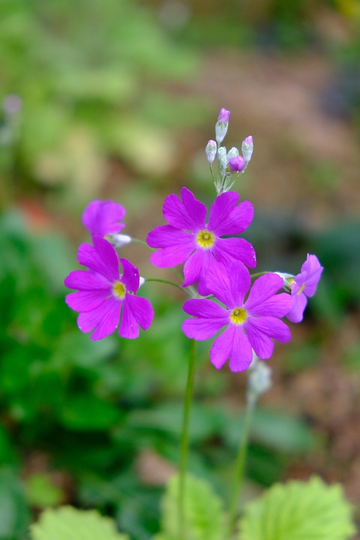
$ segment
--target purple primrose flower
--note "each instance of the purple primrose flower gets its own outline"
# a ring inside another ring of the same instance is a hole
[[[292,322],[297,323],[302,321],[303,317],[303,313],[307,304],[307,297],[311,297],[315,294],[319,280],[320,280],[323,269],[319,262],[318,258],[314,255],[307,254],[307,260],[302,264],[301,271],[298,275],[294,276],[291,286],[291,293],[292,305],[291,309],[287,315],[287,318]]]
[[[224,304],[225,308],[214,301],[206,299],[195,299],[187,300],[183,307],[184,311],[194,317],[184,321],[181,328],[187,337],[197,340],[205,340],[212,337],[225,326],[225,331],[216,338],[210,350],[210,359],[216,368],[220,369],[229,358],[230,371],[237,372],[247,369],[252,361],[254,351],[259,358],[266,359],[271,357],[274,345],[273,339],[282,342],[288,342],[291,337],[289,327],[278,318],[285,316],[291,307],[291,297],[286,293],[276,294],[283,286],[283,279],[277,275],[269,273],[258,278],[250,290],[251,278],[246,266],[237,261],[228,266],[219,264],[208,269],[207,286],[214,296]],[[246,300],[244,299],[250,289]]]
[[[209,269],[220,262],[228,264],[235,260],[240,261],[252,268],[256,266],[256,256],[253,246],[247,241],[239,237],[224,238],[225,235],[236,235],[242,233],[249,225],[253,218],[253,205],[246,200],[237,205],[239,195],[235,192],[226,192],[216,198],[210,210],[208,223],[206,223],[207,210],[205,205],[196,199],[191,191],[184,187],[181,191],[182,200],[175,194],[171,194],[165,199],[163,207],[163,214],[169,225],[158,226],[147,235],[147,242],[150,247],[161,249],[151,254],[151,261],[155,266],[164,267],[171,267],[184,263],[184,288],[198,281],[198,290],[201,295],[208,295],[208,290],[205,280]]]
[[[78,328],[85,333],[93,331],[91,339],[96,340],[102,339],[115,331],[119,325],[119,336],[126,338],[133,339],[139,336],[139,326],[144,330],[150,327],[154,314],[151,304],[147,299],[135,296],[139,288],[139,270],[125,259],[119,259],[115,250],[109,242],[99,236],[93,236],[94,246],[85,243],[80,245],[78,252],[78,261],[80,265],[86,266],[89,270],[75,270],[66,277],[65,284],[69,289],[77,289],[78,291],[67,295],[66,300],[68,306],[79,313],[78,320]],[[123,269],[123,274],[119,273],[119,260]]]
[[[95,200],[88,205],[83,213],[82,218],[83,225],[87,228],[92,235],[97,235],[103,237],[107,235],[117,234],[125,225],[121,221],[124,217],[126,212],[125,208],[121,205],[112,201]]]

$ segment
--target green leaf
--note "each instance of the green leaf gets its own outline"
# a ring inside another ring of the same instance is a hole
[[[292,481],[286,484],[277,484],[265,492],[263,496],[257,500],[248,504],[245,508],[244,516],[240,521],[240,532],[238,540],[346,540],[356,531],[351,516],[351,506],[344,498],[342,487],[338,485],[329,486],[317,477],[312,477],[309,482]]]
[[[31,540],[127,540],[128,536],[117,533],[113,520],[102,516],[93,510],[86,511],[67,506],[56,509],[48,509],[40,515],[39,522],[31,526]]]
[[[20,483],[12,470],[7,467],[0,469],[0,540],[11,540],[15,538],[22,538],[27,528],[28,514],[22,490]]]
[[[53,483],[48,475],[43,473],[35,473],[28,477],[26,481],[26,491],[27,499],[30,505],[42,508],[49,506],[59,505],[63,498],[63,491]]]
[[[191,476],[187,474],[186,481],[185,504],[185,525],[187,532],[187,540],[222,540],[225,528],[225,523],[221,500],[218,497],[212,490],[211,486],[204,481]],[[156,537],[159,540],[180,540],[178,534],[178,508],[179,504],[178,499],[178,476],[173,476],[168,484],[167,491],[162,502],[162,533]]]
[[[95,396],[88,395],[82,396],[73,396],[68,399],[62,411],[61,418],[62,423],[68,428],[78,430],[105,430],[112,426],[120,419],[120,413],[116,406]]]

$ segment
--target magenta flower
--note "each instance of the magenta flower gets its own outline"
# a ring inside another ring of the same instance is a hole
[[[301,272],[293,278],[293,281],[291,285],[291,293],[292,305],[291,309],[287,315],[287,318],[292,322],[297,323],[302,321],[303,317],[303,313],[307,304],[307,297],[311,297],[315,294],[319,280],[320,280],[323,269],[319,262],[318,258],[314,255],[307,254],[307,259],[303,264],[301,268]]]
[[[147,235],[147,242],[150,247],[161,249],[151,254],[151,261],[155,266],[164,267],[171,267],[184,263],[184,288],[198,281],[198,290],[201,295],[207,295],[208,291],[205,280],[209,269],[220,262],[228,264],[235,260],[240,261],[252,268],[256,266],[256,256],[253,246],[247,241],[238,237],[224,238],[225,235],[236,235],[242,233],[249,225],[253,218],[253,205],[247,201],[237,204],[239,196],[236,192],[226,192],[216,198],[210,210],[208,223],[206,223],[207,207],[196,199],[191,191],[184,187],[181,191],[182,202],[176,194],[169,195],[164,201],[163,214],[169,225],[158,226]]]
[[[77,270],[70,273],[65,280],[65,285],[72,290],[77,288],[78,292],[67,294],[66,301],[70,308],[80,313],[77,321],[80,330],[85,333],[93,331],[90,339],[95,340],[102,339],[115,331],[120,324],[118,335],[125,338],[133,339],[139,336],[139,326],[144,330],[150,327],[154,315],[151,304],[147,299],[135,296],[139,286],[139,270],[125,259],[119,259],[115,250],[108,241],[98,236],[93,236],[94,246],[85,243],[80,246],[78,252],[78,261],[81,265],[86,266],[89,270]],[[123,269],[123,274],[119,273],[119,260]]]
[[[226,307],[224,308],[214,301],[206,299],[192,299],[185,302],[183,308],[186,313],[194,317],[183,322],[182,329],[186,336],[198,340],[205,340],[212,337],[220,330],[225,327],[225,331],[216,338],[210,350],[210,359],[216,368],[220,369],[229,358],[230,371],[236,372],[248,369],[253,357],[253,350],[260,359],[267,359],[272,356],[274,344],[273,339],[282,342],[288,342],[291,337],[289,329],[279,318],[287,314],[291,306],[291,297],[286,293],[276,294],[283,286],[283,280],[277,275],[269,273],[258,278],[254,283],[246,299],[251,283],[251,277],[245,266],[239,262],[234,262],[231,266],[219,265],[209,268],[207,284],[208,288]]]
[[[83,213],[82,218],[83,225],[87,228],[92,235],[97,235],[103,237],[107,235],[118,233],[125,225],[121,221],[124,217],[126,212],[125,208],[121,205],[112,201],[95,200],[88,205]]]

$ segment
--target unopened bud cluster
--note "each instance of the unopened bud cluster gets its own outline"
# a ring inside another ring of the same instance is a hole
[[[223,107],[220,111],[215,127],[215,140],[209,140],[205,149],[206,156],[212,171],[212,165],[217,156],[217,170],[216,179],[214,176],[214,182],[217,194],[219,195],[230,190],[233,185],[235,180],[239,174],[244,173],[251,159],[253,151],[253,140],[251,136],[246,137],[242,143],[241,149],[242,155],[236,147],[232,147],[228,152],[225,146],[220,146],[227,133],[229,124],[230,112]]]

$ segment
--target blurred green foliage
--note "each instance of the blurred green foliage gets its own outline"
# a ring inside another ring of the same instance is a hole
[[[202,109],[197,100],[190,96],[177,99],[177,108],[164,91],[164,85],[170,82],[181,82],[193,74],[198,64],[196,52],[176,45],[157,23],[155,15],[137,2],[126,0],[86,0],[66,1],[50,0],[45,3],[39,0],[3,0],[0,4],[0,86],[2,95],[17,94],[22,99],[21,128],[12,167],[16,167],[18,179],[33,179],[49,185],[78,180],[85,175],[90,177],[99,173],[102,157],[111,154],[119,156],[137,169],[153,172],[161,171],[161,148],[169,137],[160,130],[162,125],[173,125],[185,116],[188,124],[202,119]],[[8,163],[1,164],[5,170]]]
[[[92,342],[76,328],[76,316],[65,306],[63,279],[74,267],[75,255],[65,239],[52,231],[37,236],[29,234],[18,212],[5,212],[0,217],[0,305],[0,411],[0,540],[23,540],[32,511],[60,502],[96,507],[114,517],[118,525],[135,540],[145,540],[159,529],[160,485],[146,485],[138,472],[139,459],[149,449],[176,466],[188,344],[180,330],[182,310],[163,294],[159,299],[147,284],[143,292],[153,301],[157,316],[151,329],[135,341],[120,340],[116,334],[101,342]],[[172,32],[159,24],[156,11],[134,0],[0,0],[0,94],[18,94],[23,107],[10,126],[4,116],[0,130],[0,206],[9,206],[7,184],[26,197],[34,182],[53,187],[67,182],[71,190],[78,184],[87,197],[109,155],[114,155],[145,175],[161,174],[173,156],[171,146],[173,127],[201,123],[207,102],[181,93],[182,83],[194,74],[200,63],[194,45],[273,45],[291,49],[309,41],[310,2],[277,0],[261,3],[255,14],[252,2],[243,2],[242,9],[234,13],[232,1],[208,21],[196,12],[187,25]],[[291,219],[281,220],[280,214],[249,231],[265,266],[272,268],[276,254],[283,267],[296,272],[304,259],[304,247],[317,254],[325,269],[321,286],[306,313],[313,324],[308,342],[288,352],[287,375],[306,368],[317,359],[328,330],[345,324],[343,315],[360,301],[358,270],[360,266],[359,223],[349,222],[317,235],[308,235]],[[241,435],[243,418],[224,407],[222,399],[231,386],[227,378],[211,369],[208,360],[208,344],[199,344],[198,402],[193,409],[190,434],[190,471],[209,480],[224,495],[233,471],[233,456]],[[249,478],[265,487],[282,477],[291,460],[317,447],[319,440],[306,422],[282,411],[260,409],[255,415],[249,454]],[[349,369],[359,369],[359,347],[352,346],[346,358]],[[315,174],[329,182],[328,168],[324,167]],[[31,457],[46,456],[44,463],[33,467]],[[175,85],[176,99],[167,92],[167,85]],[[320,331],[315,322],[321,317],[324,325]],[[357,46],[348,49],[355,59]],[[53,480],[55,472],[63,481]],[[280,245],[290,249],[284,254]]]

